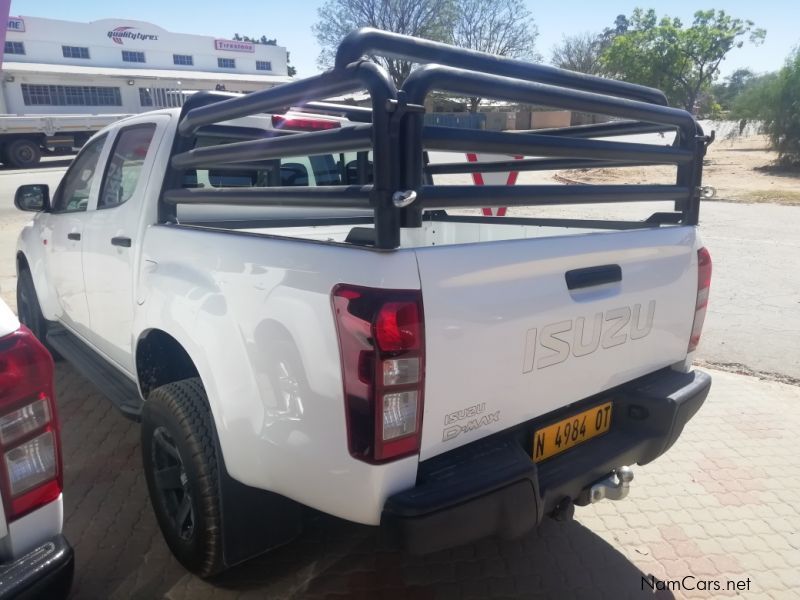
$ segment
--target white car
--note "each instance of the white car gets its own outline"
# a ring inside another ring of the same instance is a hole
[[[3,510],[0,514],[0,598],[64,598],[69,591],[73,573],[73,550],[61,533],[63,517],[61,447],[53,384],[53,363],[50,354],[26,327],[22,326],[6,304],[0,301],[0,449],[3,459],[0,469],[0,498]]]
[[[626,496],[632,476],[630,465],[647,463],[667,451],[706,398],[711,378],[691,368],[706,309],[712,264],[697,230],[702,158],[708,140],[687,112],[669,107],[659,91],[367,30],[345,40],[333,71],[242,97],[216,93],[195,94],[181,109],[158,110],[116,122],[92,138],[77,156],[52,198],[46,186],[28,185],[17,190],[16,205],[37,213],[19,236],[17,259],[23,321],[99,386],[124,413],[142,422],[142,460],[155,513],[171,551],[189,569],[205,577],[291,539],[301,528],[301,505],[359,523],[397,527],[411,551],[426,552],[492,535],[519,536],[550,516],[569,518],[577,505]],[[525,155],[513,168],[524,170],[638,164],[676,164],[676,185],[584,186],[437,186],[435,175],[508,168],[501,163],[427,164],[426,150]],[[521,133],[461,130],[425,125],[422,115],[426,95],[434,90],[599,112],[627,120],[561,130]],[[668,200],[669,208],[640,221],[492,217],[446,213],[445,208]],[[414,70],[399,92],[382,68],[358,57],[379,53],[445,64]],[[591,139],[654,130],[678,132],[672,147]],[[364,87],[370,91],[373,109],[307,103]]]

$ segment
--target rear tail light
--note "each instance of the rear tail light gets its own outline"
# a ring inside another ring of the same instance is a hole
[[[51,356],[25,326],[15,332],[0,339],[0,456],[0,486],[7,520],[12,521],[58,498],[62,490],[62,472],[59,430],[53,391],[53,365]]]
[[[272,124],[275,129],[303,131],[319,131],[340,128],[341,126],[339,122],[333,120],[319,119],[304,117],[287,117],[280,115],[272,115]]]
[[[712,270],[712,263],[710,254],[704,246],[698,250],[698,284],[695,313],[688,348],[688,352],[693,352],[697,347],[699,343],[706,314],[708,302]]]
[[[333,289],[332,299],[341,353],[349,450],[352,456],[370,463],[384,462],[417,453],[420,445],[424,379],[424,327],[421,294],[418,290],[385,290],[340,284]]]

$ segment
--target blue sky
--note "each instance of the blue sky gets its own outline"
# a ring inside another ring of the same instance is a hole
[[[171,31],[229,37],[235,33],[274,37],[290,51],[292,63],[296,66],[300,75],[310,75],[317,71],[316,60],[319,50],[310,26],[318,19],[317,11],[323,0],[297,0],[292,2],[269,0],[229,0],[225,2],[212,2],[208,0],[138,0],[121,3],[96,0],[12,0],[11,14],[85,21],[116,17],[149,21]],[[758,2],[739,0],[723,0],[704,2],[677,0],[666,2],[627,1],[603,2],[588,0],[561,0],[556,3],[525,0],[534,15],[540,32],[537,49],[548,60],[551,48],[561,40],[562,36],[585,31],[598,31],[611,24],[618,13],[629,14],[637,6],[657,8],[658,13],[681,17],[687,23],[696,9],[722,8],[733,16],[750,19],[767,30],[766,42],[760,47],[747,46],[731,52],[723,64],[722,75],[727,74],[740,67],[750,67],[757,71],[767,71],[779,68],[790,51],[800,43],[800,0],[765,0]]]

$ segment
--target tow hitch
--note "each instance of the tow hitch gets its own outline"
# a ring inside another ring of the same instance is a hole
[[[634,477],[632,469],[626,465],[612,471],[610,475],[592,485],[589,489],[589,503],[596,503],[603,499],[616,500],[620,500],[624,498],[629,494],[630,484]]]

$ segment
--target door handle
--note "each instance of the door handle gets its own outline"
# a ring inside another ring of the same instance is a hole
[[[569,290],[580,289],[609,283],[620,282],[622,279],[622,274],[621,267],[616,264],[610,264],[567,271],[565,274],[566,283]]]
[[[119,236],[121,237],[115,237],[111,238],[111,244],[115,246],[124,247],[131,247],[132,241],[130,237]]]
[[[76,232],[72,232],[67,234],[67,238],[70,240],[76,241],[80,241],[81,239],[81,234]]]

